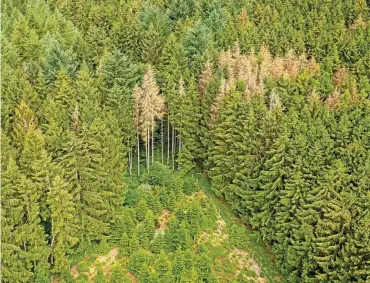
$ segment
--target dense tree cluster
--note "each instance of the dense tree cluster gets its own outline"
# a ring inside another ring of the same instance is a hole
[[[271,245],[277,261],[291,282],[363,282],[370,280],[370,83],[370,20],[368,2],[363,0],[319,1],[180,0],[168,1],[29,0],[25,1],[2,0],[1,120],[2,178],[1,202],[2,280],[6,282],[50,282],[50,277],[69,273],[74,251],[98,244],[115,243],[129,260],[128,270],[143,282],[204,282],[213,282],[217,279],[207,251],[195,253],[191,249],[200,232],[213,224],[202,222],[205,207],[178,208],[178,195],[194,193],[185,176],[198,164],[209,174],[215,193],[227,201],[238,215],[259,232],[262,238]],[[163,208],[173,213],[166,233],[153,234]],[[134,179],[140,176],[142,184],[126,185],[123,177],[127,172]],[[115,269],[111,277],[112,281],[131,280]],[[178,173],[172,178],[157,163],[166,164]],[[96,277],[105,280],[104,272],[98,269]],[[155,256],[148,258],[149,249]]]

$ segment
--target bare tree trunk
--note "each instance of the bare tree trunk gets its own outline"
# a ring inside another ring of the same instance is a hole
[[[170,150],[170,130],[169,115],[167,118],[167,164],[169,164]]]
[[[148,126],[147,131],[147,170],[149,173],[150,161],[150,131]]]
[[[52,238],[50,246],[51,253],[51,257],[50,259],[52,266],[54,263],[54,243],[56,236],[55,234]],[[54,225],[53,221],[54,223],[53,218],[51,221],[52,229],[51,233],[54,234]]]
[[[180,130],[178,141],[178,147],[179,145],[178,149],[180,153],[181,150],[181,132]]]
[[[145,158],[146,168],[148,171],[148,132],[145,134],[147,135],[145,143],[146,143],[146,153]]]
[[[129,153],[128,151],[129,166],[129,172],[131,178],[132,176],[132,151],[131,147]]]
[[[137,156],[138,172],[138,176],[140,176],[140,145],[139,134],[137,130]]]
[[[175,149],[175,131],[173,127],[172,128],[172,165],[173,171],[175,167],[174,165],[174,161],[175,157],[174,159]]]
[[[163,136],[163,119],[161,119],[161,161],[163,165],[164,157],[164,152],[163,145],[164,147]]]
[[[129,168],[129,172],[131,178],[132,176],[132,149],[130,141],[128,142],[129,150],[128,154]]]
[[[152,118],[152,164],[154,164],[154,118]]]

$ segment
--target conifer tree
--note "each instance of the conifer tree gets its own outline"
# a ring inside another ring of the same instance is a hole
[[[141,58],[143,62],[156,66],[161,55],[163,43],[163,41],[162,37],[155,28],[153,24],[154,23],[150,23],[148,29],[143,32],[141,40]]]
[[[159,234],[155,234],[153,239],[151,243],[151,247],[150,248],[152,252],[157,254],[161,252],[161,250],[165,250],[165,239],[163,233],[157,233]]]
[[[1,275],[4,282],[27,282],[32,276],[32,263],[29,267],[30,262],[27,253],[27,248],[25,240],[26,236],[23,234],[21,238],[20,233],[26,224],[23,219],[29,215],[24,208],[24,198],[28,188],[23,186],[31,185],[29,181],[27,182],[26,178],[20,171],[14,159],[10,158],[7,169],[3,171],[2,178],[2,194],[1,203],[2,207],[1,220],[2,225],[1,229],[2,245],[2,254],[1,258],[2,262],[2,266]],[[19,237],[15,237],[16,233]]]
[[[192,77],[189,82],[184,94],[182,105],[179,110],[181,113],[181,125],[179,129],[181,134],[179,142],[179,152],[177,161],[178,161],[180,165],[180,169],[184,172],[188,172],[193,166],[193,160],[200,156],[200,150],[201,146],[199,138],[199,125],[201,117],[200,101],[196,88],[195,80]]]
[[[173,282],[172,278],[171,269],[171,263],[170,263],[168,258],[164,251],[162,250],[158,258],[157,258],[155,263],[156,277],[158,281],[167,282]]]
[[[129,254],[129,238],[126,232],[124,232],[121,236],[120,240],[119,241],[120,251],[124,256],[128,256]]]
[[[18,106],[15,110],[15,116],[13,130],[13,139],[15,144],[21,149],[24,143],[25,139],[26,136],[29,130],[32,131],[33,129],[34,131],[37,126],[37,118],[34,112],[30,108],[24,101],[20,101],[20,102]]]
[[[75,210],[75,205],[72,200],[72,196],[69,192],[68,184],[61,177],[57,176],[53,181],[49,191],[47,201],[50,208],[51,228],[51,262],[53,266],[53,270],[55,273],[59,273],[69,269],[70,263],[68,258],[68,254],[73,246],[78,243],[78,238],[76,238],[76,233],[78,229],[76,225],[73,221]]]
[[[74,60],[76,59],[72,56],[62,48],[60,44],[57,40],[50,36],[49,39],[48,44],[45,48],[44,67],[44,72],[46,80],[49,84],[54,84],[54,82],[57,78],[58,74],[63,70],[66,76],[72,77],[75,75],[76,67]]]
[[[198,89],[201,95],[202,98],[212,77],[212,67],[209,61],[209,59],[205,64],[204,69],[203,69],[199,79],[199,85]]]
[[[35,29],[30,28],[26,18],[20,13],[20,14],[14,24],[13,29],[11,36],[12,44],[16,49],[20,57],[24,60],[38,59],[40,48],[40,41]]]
[[[75,88],[76,92],[76,101],[81,113],[80,118],[83,123],[90,123],[94,118],[95,114],[100,112],[101,110],[100,108],[101,98],[96,85],[97,84],[93,78],[91,78],[89,70],[87,64],[84,62],[76,77],[76,84]]]
[[[145,217],[146,211],[148,210],[146,201],[143,199],[141,199],[138,203],[136,207],[135,206],[136,217],[138,221],[143,221]]]
[[[140,245],[137,232],[135,231],[132,235],[132,236],[129,243],[129,250],[131,256],[134,252],[135,252],[139,250]]]
[[[149,171],[150,161],[153,163],[154,161],[154,138],[155,120],[163,116],[164,102],[163,98],[159,94],[159,90],[156,84],[153,70],[149,66],[145,73],[142,87],[142,97],[140,103],[140,112],[141,112],[139,125],[141,137],[146,145],[146,166]],[[151,161],[150,159],[150,155],[152,156]]]
[[[195,74],[199,73],[200,68],[205,61],[205,57],[211,50],[212,46],[212,42],[211,38],[212,34],[208,28],[208,27],[203,24],[198,24],[193,28],[189,29],[185,36],[183,43],[186,54],[186,58],[187,58],[190,71]]]
[[[34,185],[36,186],[39,204],[40,214],[44,221],[47,217],[48,211],[46,207],[46,194],[50,185],[50,180],[53,174],[53,166],[49,156],[45,149],[45,144],[44,137],[41,131],[37,128],[33,129],[29,129],[25,137],[23,149],[21,153],[19,161],[20,165],[20,169],[23,171],[27,178],[33,181]]]

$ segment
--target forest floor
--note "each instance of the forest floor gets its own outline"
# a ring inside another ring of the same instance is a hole
[[[198,181],[199,188],[206,194],[211,202],[218,208],[218,212],[222,219],[229,225],[233,223],[244,226],[248,240],[249,252],[252,256],[251,260],[255,262],[250,266],[255,266],[255,270],[258,275],[261,271],[266,276],[267,282],[285,282],[285,281],[280,272],[278,267],[275,262],[275,258],[270,248],[265,245],[258,232],[253,230],[251,227],[240,218],[236,216],[231,207],[225,200],[218,197],[213,191],[211,182],[206,173],[199,167],[197,167],[192,174],[194,178]],[[234,255],[244,257],[243,253],[235,249]],[[259,263],[256,266],[255,261]]]

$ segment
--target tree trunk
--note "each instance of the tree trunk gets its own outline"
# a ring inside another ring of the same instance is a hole
[[[174,165],[174,161],[175,157],[174,159],[175,149],[175,131],[173,127],[172,128],[172,167],[173,171],[175,167]]]
[[[167,117],[167,164],[169,164],[170,150],[170,128],[169,117]]]
[[[130,178],[132,176],[131,165],[131,148],[130,151],[128,153],[128,162],[129,164],[128,163]]]
[[[145,161],[147,171],[148,169],[148,132],[145,134],[147,135],[145,143],[146,150]]]
[[[147,170],[149,173],[150,161],[150,131],[148,126],[147,128]]]
[[[129,172],[131,178],[132,176],[132,149],[130,141],[129,143],[129,148],[130,150],[128,154],[129,160]]]
[[[161,119],[161,161],[163,165],[164,159],[163,155],[164,153],[163,145],[164,147],[163,138],[163,119]]]
[[[181,150],[181,132],[180,130],[178,141],[178,147],[179,145],[178,149],[180,153]]]
[[[151,132],[152,136],[152,164],[154,164],[154,119],[152,119],[152,134]]]
[[[138,172],[138,176],[140,176],[140,143],[139,134],[137,130],[137,156]]]

